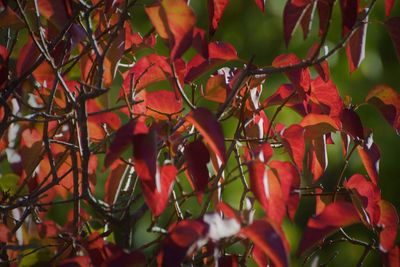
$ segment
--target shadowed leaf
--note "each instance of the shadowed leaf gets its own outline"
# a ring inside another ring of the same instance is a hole
[[[199,108],[191,111],[186,117],[186,121],[194,125],[195,127],[200,133],[216,155],[217,155],[222,162],[226,161],[225,149],[224,136],[220,125],[216,118],[208,109],[203,108]]]
[[[396,131],[399,136],[400,132],[400,95],[397,91],[390,87],[385,85],[377,86],[369,92],[365,99],[366,102],[376,107],[381,112],[384,117],[392,126]]]
[[[307,226],[302,238],[299,246],[298,253],[301,254],[315,245],[321,240],[335,232],[338,228],[348,226],[355,223],[359,222],[360,220],[358,213],[356,209],[351,203],[343,202],[336,202],[326,206],[322,212],[316,216],[309,219]]]
[[[256,220],[250,225],[244,228],[242,228],[241,233],[253,241],[254,245],[266,255],[272,262],[276,267],[283,267],[288,266],[288,260],[284,242],[281,237],[279,232],[266,220]]]

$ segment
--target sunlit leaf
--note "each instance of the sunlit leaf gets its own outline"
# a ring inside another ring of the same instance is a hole
[[[361,216],[361,218],[365,218],[367,224],[373,225],[377,224],[380,216],[380,212],[378,204],[381,198],[379,188],[375,185],[369,181],[363,176],[359,174],[354,174],[349,180],[344,183],[345,187],[358,193],[356,195],[352,195],[352,200],[354,196],[355,197],[359,197],[359,201],[363,205],[359,211]],[[355,202],[353,199],[353,203],[356,204]],[[366,210],[367,214],[364,214]]]
[[[207,100],[216,101],[214,102],[222,103],[225,101],[227,94],[228,89],[228,85],[226,83],[225,76],[223,75],[216,75],[211,77],[210,77],[206,85],[204,96]]]
[[[281,134],[283,144],[288,152],[293,161],[296,165],[299,170],[302,171],[303,167],[303,162],[305,151],[304,128],[297,124],[294,124],[289,127],[283,131],[282,136]]]
[[[389,201],[382,200],[378,203],[380,208],[380,218],[378,224],[382,229],[379,236],[380,240],[380,249],[385,252],[386,252],[393,248],[396,240],[399,223],[399,218],[396,209]]]
[[[300,90],[300,92],[305,91],[307,92],[309,89],[311,81],[310,73],[307,68],[294,68],[296,69],[289,70],[285,72],[291,82],[296,90]],[[276,68],[281,68],[290,67],[301,63],[301,60],[294,54],[283,54],[273,59],[272,66]]]
[[[171,50],[170,55],[171,59],[173,60],[182,56],[185,51],[191,46],[192,42],[193,30],[196,20],[194,12],[187,4],[184,0],[167,0],[145,8],[147,14],[158,33],[163,39],[167,39]]]
[[[211,36],[214,35],[215,32],[226,8],[229,2],[229,0],[208,0],[209,23],[209,32]]]
[[[168,203],[168,201],[177,173],[177,168],[173,165],[165,165],[157,168],[157,172],[155,175],[154,180],[149,180],[141,179],[142,188],[145,200],[153,215],[157,217],[162,214]],[[139,174],[138,172],[139,177],[144,177]]]
[[[374,184],[378,184],[379,174],[380,152],[380,150],[378,146],[374,143],[372,138],[372,134],[371,133],[366,139],[363,146],[359,146],[358,145],[357,150],[364,166],[367,172],[369,177]]]
[[[148,92],[146,93],[147,115],[148,115],[156,119],[163,120],[167,120],[170,118],[176,119],[179,114],[182,110],[182,99],[175,94],[174,92],[165,90],[157,90],[159,91]]]
[[[339,128],[336,121],[329,116],[325,115],[317,114],[313,114],[311,113],[304,117],[300,124],[305,130],[305,134],[303,135],[307,138],[314,139],[323,136],[323,135],[328,133],[337,131]]]

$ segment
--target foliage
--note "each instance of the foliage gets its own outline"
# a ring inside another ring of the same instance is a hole
[[[190,265],[235,266],[256,263],[261,266],[289,266],[293,258],[302,258],[305,264],[318,265],[322,252],[339,243],[346,243],[363,249],[357,264],[361,266],[372,251],[385,266],[399,266],[399,246],[396,242],[399,221],[396,208],[381,197],[379,182],[380,149],[373,139],[373,131],[364,125],[357,111],[361,105],[374,105],[398,135],[400,130],[400,94],[388,85],[372,87],[362,104],[341,96],[330,74],[329,59],[344,48],[350,72],[357,71],[364,58],[368,20],[376,5],[384,5],[386,16],[381,21],[388,33],[400,59],[400,18],[391,14],[396,1],[322,0],[287,0],[283,12],[283,40],[288,46],[295,31],[300,27],[305,38],[316,39],[305,57],[289,52],[276,55],[270,66],[260,67],[251,59],[241,58],[233,45],[215,39],[229,0],[208,0],[208,29],[202,29],[189,0],[165,0],[149,3],[139,0],[34,0],[1,1],[0,5],[0,23],[2,37],[0,48],[0,162],[0,207],[1,213],[0,236],[1,264],[28,266],[48,263],[64,266],[143,266],[147,265],[172,266]],[[324,184],[321,179],[328,166],[327,147],[335,143],[336,135],[342,147],[343,166],[331,180],[334,185]],[[299,225],[299,214],[308,216],[301,240],[294,244],[283,225],[288,220]],[[262,92],[269,78],[280,74],[287,76],[287,82],[266,98]],[[331,22],[342,19],[342,30],[335,45],[329,48],[326,44]],[[138,10],[146,13],[149,32],[138,32],[132,18]],[[349,161],[358,154],[365,169],[363,174],[347,172]],[[298,121],[284,124],[279,115],[286,109],[296,112]],[[367,241],[348,231],[348,226],[362,225],[361,231],[369,236]],[[135,239],[143,234],[143,223],[154,238],[138,245]],[[254,0],[260,13],[266,8],[264,0]],[[318,36],[310,35],[314,20],[318,21]],[[307,205],[313,214],[303,213],[302,205]],[[340,10],[341,19],[332,15],[336,7]],[[336,260],[331,255],[323,265]]]

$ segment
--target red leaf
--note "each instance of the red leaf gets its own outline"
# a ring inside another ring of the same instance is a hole
[[[283,20],[284,26],[284,37],[286,45],[288,47],[289,43],[294,31],[299,23],[305,15],[307,13],[308,9],[312,8],[313,1],[309,0],[288,0],[286,3],[283,16],[284,16]]]
[[[396,209],[389,201],[381,200],[378,204],[380,208],[381,215],[379,220],[378,225],[382,227],[382,229],[379,236],[380,240],[380,248],[384,253],[392,249],[395,243],[397,235],[397,229],[399,225],[399,218]]]
[[[121,127],[121,121],[118,115],[114,112],[104,112],[96,114],[96,112],[100,111],[102,110],[99,105],[94,99],[91,99],[87,101],[87,111],[89,116],[87,121],[92,122],[97,124],[100,126],[103,124],[107,124],[111,129],[115,130]]]
[[[6,47],[0,45],[0,90],[2,90],[2,89],[7,82],[8,80],[8,69],[9,53]],[[0,121],[2,119],[1,115],[0,117]]]
[[[398,246],[396,246],[388,252],[383,254],[383,258],[384,266],[391,267],[399,267],[400,265],[400,247]]]
[[[311,89],[309,97],[309,101],[313,102],[311,110],[312,113],[320,113],[328,115],[333,119],[339,118],[343,108],[343,102],[340,96],[337,88],[334,83],[330,80],[326,83],[319,75],[316,79],[311,82]]]
[[[201,221],[193,220],[183,220],[172,226],[169,230],[169,234],[166,239],[163,240],[160,251],[157,256],[157,262],[158,266],[167,267],[180,267],[181,263],[184,259],[190,247],[199,239],[204,236],[207,230],[207,224]]]
[[[360,213],[361,217],[366,219],[366,223],[373,226],[377,224],[380,216],[380,212],[378,204],[381,198],[380,192],[379,188],[375,185],[368,181],[367,181],[365,177],[359,174],[354,174],[348,181],[344,183],[345,188],[352,190],[358,193],[362,205]],[[365,215],[365,211],[368,213],[367,218]]]
[[[385,12],[386,16],[390,16],[391,11],[394,5],[395,0],[385,0]]]
[[[289,107],[295,111],[300,115],[303,117],[307,113],[303,104],[303,97],[305,96],[299,96],[301,95],[294,93],[294,89],[292,84],[284,84],[279,87],[275,93],[263,101],[263,106],[267,107],[273,105],[281,105],[286,102],[285,107]],[[290,99],[287,98],[290,97]]]
[[[273,150],[270,144],[269,143],[265,143],[261,144],[257,143],[257,145],[253,145],[252,143],[252,148],[251,152],[252,154],[250,158],[250,155],[245,155],[247,156],[246,160],[256,159],[262,162],[263,163],[267,163],[269,160],[273,155]]]
[[[141,179],[142,187],[144,196],[146,203],[152,212],[153,216],[157,217],[162,214],[168,203],[169,196],[173,188],[173,183],[177,175],[177,168],[173,165],[165,165],[160,167],[157,171],[158,173],[155,175],[154,180],[149,180]]]
[[[328,158],[326,146],[326,138],[327,134],[322,136],[312,140],[311,141],[309,153],[310,153],[309,165],[310,163],[309,169],[313,175],[313,180],[314,182],[318,180],[323,174],[327,168],[328,164]]]
[[[253,241],[254,245],[258,247],[268,258],[270,258],[275,267],[281,267],[288,266],[288,258],[284,242],[279,231],[278,231],[266,220],[256,220],[250,225],[244,228],[242,228],[241,233]]]
[[[209,43],[209,59],[221,60],[226,61],[234,60],[238,59],[237,53],[235,48],[231,44],[223,42],[220,42],[216,41],[218,42],[213,42]]]
[[[395,17],[391,18],[385,22],[385,25],[389,34],[391,38],[397,54],[399,60],[400,62],[400,17]]]
[[[358,17],[365,19],[362,21],[363,25],[357,28],[357,29],[352,35],[347,43],[346,47],[346,51],[350,72],[350,73],[356,70],[360,65],[365,56],[365,52],[366,36],[367,31],[368,17],[365,18],[366,10],[359,12]]]
[[[268,210],[269,204],[268,200],[269,196],[268,180],[268,176],[266,168],[264,163],[258,160],[252,160],[247,165],[249,173],[250,181],[250,189],[253,193],[255,197],[260,203],[264,209],[264,210]]]
[[[202,29],[195,27],[193,33],[193,40],[192,44],[193,46],[202,57],[207,58],[209,57],[208,44],[208,40],[206,34],[206,32]]]
[[[253,259],[258,265],[259,266],[268,266],[269,264],[269,260],[265,253],[257,246],[254,246],[252,253],[253,257]]]
[[[0,224],[0,242],[8,243],[7,242],[9,241],[11,233],[10,231],[4,224]]]
[[[204,138],[213,151],[219,158],[223,163],[227,160],[226,159],[224,137],[221,126],[216,118],[208,109],[204,108],[199,108],[191,111],[186,117],[186,121],[194,125],[195,127],[200,133]]]
[[[299,171],[302,171],[303,167],[303,162],[305,151],[304,128],[299,125],[295,124],[291,125],[291,126],[284,130],[281,136],[283,144],[288,152],[292,160],[296,165]]]
[[[67,12],[67,6],[64,6],[66,2],[62,1],[58,2],[59,1],[43,0],[39,0],[38,3],[38,7],[41,14],[42,15],[50,22],[57,27],[58,30],[61,30],[66,26],[64,25],[68,25],[69,20],[69,16]]]
[[[299,173],[295,167],[291,163],[287,162],[276,161],[272,161],[268,164],[271,169],[276,174],[279,179],[281,187],[282,193],[282,199],[286,204],[289,216],[293,221],[299,202],[299,194],[291,194],[292,189],[299,188],[300,186],[300,178]]]
[[[229,0],[208,0],[209,18],[209,32],[210,36],[213,36],[218,26],[220,20],[229,2]]]
[[[150,85],[151,84],[165,80],[172,74],[171,68],[168,62],[166,57],[153,54],[151,54],[144,57],[137,61],[133,67],[132,67],[124,80],[122,88],[127,95],[129,96],[132,89],[140,90]],[[123,91],[119,96],[124,96]]]
[[[226,80],[224,75],[217,75],[210,77],[208,81],[207,80],[205,95],[204,93],[204,98],[208,100],[213,101],[220,103],[222,103],[225,101],[227,93],[229,89],[228,85],[226,84]]]
[[[197,140],[189,144],[185,148],[185,157],[187,161],[188,169],[190,175],[191,181],[192,186],[194,190],[202,192],[206,189],[209,179],[209,174],[208,170],[207,165],[210,160],[210,156],[209,152],[206,147],[201,140],[197,139]]]
[[[359,7],[359,0],[340,0],[340,5],[342,16],[342,36],[346,35],[352,29],[355,24],[357,20],[357,16]]]
[[[154,183],[156,178],[157,168],[157,152],[156,135],[154,130],[144,133],[134,134],[132,138],[134,160],[133,160],[136,173],[142,181],[149,181]]]
[[[192,44],[193,30],[196,20],[194,12],[187,4],[184,0],[166,0],[145,8],[145,10],[160,37],[169,41],[170,53],[171,60],[181,57],[183,54]]]
[[[308,5],[307,6],[300,21],[300,24],[302,28],[303,32],[303,38],[306,39],[311,29],[313,16],[314,11],[314,7],[316,3],[317,2],[313,2]]]
[[[222,212],[223,216],[230,219],[230,218],[235,219],[239,224],[241,221],[241,219],[240,212],[235,210],[230,206],[227,204],[223,202],[218,202],[215,208],[216,211],[218,211]]]
[[[156,119],[163,120],[169,120],[169,118],[175,119],[179,114],[182,110],[182,101],[174,92],[165,90],[160,90],[146,93],[147,114],[148,115]]]
[[[308,69],[298,68],[296,68],[296,69],[285,72],[289,79],[292,83],[295,89],[298,90],[307,92],[309,89],[311,81],[310,73]],[[277,57],[276,57],[272,63],[272,66],[276,68],[283,68],[288,67],[302,63],[301,62],[301,60],[294,54],[283,54]]]
[[[379,85],[369,92],[365,100],[368,103],[373,105],[378,108],[384,117],[392,126],[396,130],[397,134],[400,134],[400,95],[397,91],[390,87],[385,85]]]
[[[342,112],[341,119],[342,124],[344,132],[350,135],[355,139],[362,140],[364,140],[364,131],[362,123],[360,118],[356,112],[352,109],[346,108],[344,108]]]
[[[224,255],[218,259],[218,266],[225,267],[238,267],[239,265],[238,260],[238,256],[234,255],[229,255],[231,256]]]
[[[258,8],[263,12],[265,11],[265,0],[255,0],[255,2]]]
[[[131,145],[132,141],[131,139],[133,135],[133,132],[136,126],[136,122],[132,120],[126,124],[116,131],[115,137],[110,146],[106,154],[104,161],[104,169],[109,167],[114,161],[118,159],[121,154]]]
[[[363,146],[358,146],[357,149],[358,152],[365,168],[371,180],[374,184],[377,184],[379,176],[379,172],[380,152],[379,147],[374,143],[372,138],[372,134],[368,136]]]
[[[22,48],[17,60],[16,65],[16,72],[18,76],[22,76],[27,70],[27,68],[30,68],[37,59],[39,57],[39,53],[34,44],[31,38],[29,38],[27,42]]]
[[[357,210],[351,203],[343,202],[335,202],[326,206],[324,210],[316,216],[309,219],[307,226],[300,243],[298,253],[301,254],[315,245],[319,241],[331,234],[339,228],[347,226],[356,223],[360,221]]]
[[[253,193],[256,198],[260,203],[270,218],[273,218],[274,222],[280,225],[285,215],[285,200],[282,191],[281,186],[275,174],[270,170],[266,170],[264,163],[258,160],[252,160],[248,165],[249,174],[250,178],[250,189]]]
[[[197,55],[192,58],[187,65],[187,71],[184,78],[185,82],[190,82],[194,80],[205,73],[205,72],[209,71],[215,67],[228,61],[234,60],[238,59],[236,50],[231,44],[220,42],[213,42],[208,45],[209,57],[208,59],[203,58],[201,55]]]
[[[314,114],[311,113],[304,117],[300,124],[305,130],[305,134],[304,134],[306,138],[313,139],[323,136],[323,135],[328,133],[337,131],[339,128],[336,121],[329,116],[328,115]]]
[[[332,13],[333,4],[336,2],[333,0],[321,0],[317,2],[317,9],[319,17],[319,35],[322,36],[324,35],[326,31],[329,24],[329,21],[331,17],[331,11]]]

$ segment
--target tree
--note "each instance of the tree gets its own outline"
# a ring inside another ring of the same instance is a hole
[[[1,265],[9,265],[114,266],[118,264],[126,266],[203,266],[245,266],[250,264],[283,266],[302,261],[313,266],[335,262],[335,253],[343,251],[343,244],[362,249],[356,256],[359,267],[371,257],[386,266],[399,266],[399,246],[396,240],[399,221],[395,206],[382,198],[379,183],[380,148],[373,140],[373,131],[364,125],[358,113],[359,106],[366,104],[376,107],[396,132],[400,132],[400,95],[388,84],[371,88],[362,104],[341,96],[330,74],[329,61],[334,54],[345,51],[350,72],[356,72],[364,58],[368,20],[377,5],[384,5],[386,14],[380,21],[389,34],[400,58],[400,17],[390,15],[396,1],[304,0],[287,0],[283,10],[284,40],[287,47],[298,25],[306,38],[314,40],[306,55],[298,55],[289,51],[278,53],[270,66],[262,67],[254,63],[257,56],[243,59],[232,44],[215,39],[215,32],[225,30],[218,27],[230,0],[208,0],[208,29],[202,28],[190,1],[180,0],[145,1],[137,0],[34,0],[1,1],[0,8],[1,43],[0,48],[0,121],[0,206],[1,214],[0,235]],[[327,147],[335,144],[342,147],[343,165],[328,182],[323,177],[328,166]],[[263,92],[269,79],[283,73],[288,80],[267,97]],[[135,12],[145,12],[146,18],[140,23],[151,25],[149,32],[138,32],[133,19]],[[301,240],[294,241],[283,225],[287,221],[302,228]],[[343,24],[334,45],[326,45],[332,24],[339,21]],[[364,167],[363,173],[349,173],[348,167],[353,157],[359,157]],[[284,124],[280,115],[283,110],[293,110],[297,122]],[[319,22],[317,34],[309,34],[314,20]],[[254,4],[264,13],[265,1],[255,0]],[[151,240],[141,240],[146,232],[151,234]],[[339,10],[341,18],[334,16],[335,9]],[[333,246],[335,251],[324,256]],[[307,220],[303,227],[300,218]]]

